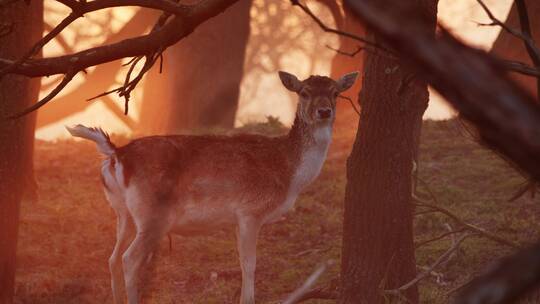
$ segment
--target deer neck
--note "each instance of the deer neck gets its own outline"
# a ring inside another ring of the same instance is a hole
[[[332,130],[332,122],[309,124],[304,121],[297,115],[291,130],[288,135],[288,143],[290,147],[293,171],[290,187],[290,191],[299,192],[316,178],[319,174],[325,160],[329,146],[331,142]]]
[[[277,220],[284,213],[292,207],[301,191],[315,179],[319,174],[324,162],[331,141],[332,127],[332,123],[330,122],[323,124],[309,124],[305,122],[297,115],[293,125],[289,133],[285,138],[285,149],[287,149],[289,160],[289,167],[291,175],[287,194],[285,198],[279,206],[266,217],[265,221],[270,222]]]

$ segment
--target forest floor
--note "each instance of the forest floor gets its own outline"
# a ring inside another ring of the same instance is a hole
[[[107,262],[115,241],[116,218],[104,197],[99,175],[101,161],[94,145],[88,142],[70,140],[54,142],[36,141],[35,166],[40,198],[38,202],[22,204],[15,303],[112,303]],[[540,226],[540,199],[526,196],[512,202],[507,202],[525,180],[496,154],[473,141],[456,120],[440,122],[425,121],[421,142],[418,195],[429,200],[427,184],[438,200],[432,203],[451,210],[463,219],[508,240],[524,244],[530,243],[537,238]],[[299,285],[322,262],[329,260],[336,261],[319,281],[319,286],[328,283],[338,275],[341,246],[341,230],[345,184],[345,164],[353,138],[350,134],[337,134],[321,176],[301,195],[294,209],[280,222],[263,228],[259,239],[256,289],[257,303],[274,303]],[[166,238],[162,241],[144,303],[237,303],[241,279],[236,250],[234,232],[229,230],[202,237],[172,237],[172,251]],[[478,236],[466,239],[455,256],[447,263],[435,270],[441,277],[430,276],[419,284],[423,303],[447,303],[450,292],[484,269],[497,258],[513,252],[512,247]],[[461,226],[440,213],[427,213],[415,217],[415,240],[419,243],[448,231],[447,224],[456,229]],[[432,263],[452,245],[452,238],[448,238],[419,247],[416,252],[419,271]],[[272,126],[259,126],[253,129],[273,130]],[[307,303],[332,303],[332,301],[312,300]],[[113,137],[115,142],[126,142],[126,139]]]

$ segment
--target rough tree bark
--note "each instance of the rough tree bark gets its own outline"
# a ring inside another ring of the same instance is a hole
[[[32,177],[32,161],[35,120],[35,113],[16,120],[9,120],[4,118],[9,114],[22,110],[36,100],[38,96],[40,82],[38,78],[31,80],[23,76],[9,75],[0,79],[0,133],[0,304],[12,303],[14,288],[15,266],[19,216],[20,205],[25,189]],[[12,31],[7,35],[0,37],[0,58],[14,59],[19,57],[21,50],[27,50],[40,38],[43,30],[43,1],[32,1],[27,5],[25,1],[15,1],[17,2],[0,7],[0,19],[3,24],[8,24],[12,26]]]
[[[147,76],[141,113],[141,132],[146,133],[176,133],[216,127],[221,128],[229,128],[233,127],[240,91],[240,83],[242,79],[246,46],[250,31],[250,11],[252,0],[240,0],[222,14],[205,22],[192,34],[183,41],[166,50],[163,73],[159,75],[159,69],[155,68]]]
[[[525,47],[522,41],[504,30],[502,30],[493,45],[491,53],[503,59],[522,62],[533,65]],[[532,0],[526,0],[527,10],[530,17],[530,22],[533,38],[537,43],[540,42],[540,18],[535,17],[540,15],[540,1]],[[537,94],[537,86],[535,78],[517,73],[512,73],[512,77],[530,93],[535,97]],[[520,26],[518,11],[515,2],[512,6],[505,24],[514,29],[519,30]]]
[[[366,53],[363,85],[359,98],[363,102],[356,139],[350,156],[347,163],[347,180],[343,235],[340,303],[358,303],[375,304],[384,302],[383,290],[397,288],[415,277],[416,271],[413,238],[413,207],[411,199],[412,178],[411,173],[419,142],[421,118],[428,104],[427,84],[413,77],[406,58],[399,60],[393,59],[377,51]],[[433,36],[435,31],[437,0],[407,0],[408,5],[430,19]],[[409,289],[404,295],[412,303],[418,303],[418,291],[415,287]],[[379,43],[384,43],[384,38],[370,32],[369,37]],[[392,5],[391,0],[379,1],[376,5],[382,7]]]

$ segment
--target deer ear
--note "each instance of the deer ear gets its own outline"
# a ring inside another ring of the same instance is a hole
[[[283,71],[279,71],[279,76],[283,85],[289,90],[295,92],[296,92],[300,91],[301,87],[301,81],[299,81],[297,77],[289,73]]]
[[[345,91],[350,88],[354,84],[357,77],[359,73],[356,71],[343,75],[337,82],[337,88],[339,92],[341,92]]]

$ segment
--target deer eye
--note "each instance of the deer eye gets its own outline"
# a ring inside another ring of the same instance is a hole
[[[333,93],[334,98],[337,98],[339,95],[339,91],[338,93],[337,91]]]
[[[309,98],[309,94],[305,91],[301,91],[300,94],[301,97],[305,99]]]

